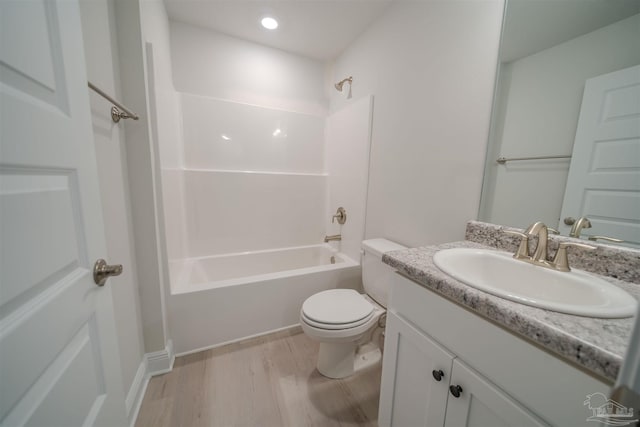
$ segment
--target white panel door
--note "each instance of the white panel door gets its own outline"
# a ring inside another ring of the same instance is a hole
[[[409,324],[392,313],[388,313],[385,342],[385,353],[383,361],[382,379],[378,422],[380,427],[421,427],[443,426],[444,425],[448,385],[451,373],[453,355]]]
[[[593,227],[583,231],[583,235],[601,235],[623,239],[629,246],[640,246],[640,65],[587,80],[584,93],[561,214],[561,218],[587,216]],[[559,226],[563,234],[568,234],[569,228],[561,219]]]
[[[89,106],[79,10],[76,2],[67,0],[0,0],[0,426],[61,426],[100,425],[119,426],[126,423],[110,286],[100,288],[93,283],[92,273],[94,262],[105,254],[105,247]]]
[[[457,359],[455,359],[453,365],[453,371],[450,382],[450,387],[460,387],[457,397],[451,391],[447,403],[445,427],[542,427],[547,425],[494,385]]]

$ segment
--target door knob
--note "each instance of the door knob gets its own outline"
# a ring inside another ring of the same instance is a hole
[[[94,266],[93,275],[94,281],[97,286],[104,286],[108,278],[112,276],[119,276],[122,272],[123,268],[122,264],[108,265],[104,259],[100,259],[96,261]]]

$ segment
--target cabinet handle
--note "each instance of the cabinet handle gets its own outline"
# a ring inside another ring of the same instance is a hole
[[[451,393],[455,398],[459,398],[463,390],[461,386],[459,385],[451,385],[449,388],[449,389]]]
[[[433,370],[432,372],[433,378],[437,381],[441,381],[444,376],[444,372],[441,370]]]

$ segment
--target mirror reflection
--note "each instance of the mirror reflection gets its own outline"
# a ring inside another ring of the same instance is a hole
[[[562,235],[576,234],[581,238],[613,243],[609,238],[625,241],[616,243],[640,248],[640,0],[508,0],[501,44],[500,59],[479,216],[480,220],[522,228],[539,220],[560,231]]]

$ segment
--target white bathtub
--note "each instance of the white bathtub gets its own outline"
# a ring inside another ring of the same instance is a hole
[[[299,323],[299,311],[303,301],[314,293],[333,288],[351,288],[361,290],[361,271],[358,263],[325,244],[245,253],[228,254],[179,260],[170,262],[171,292],[168,304],[172,337],[176,354],[183,354],[208,348],[245,338],[293,326]]]

